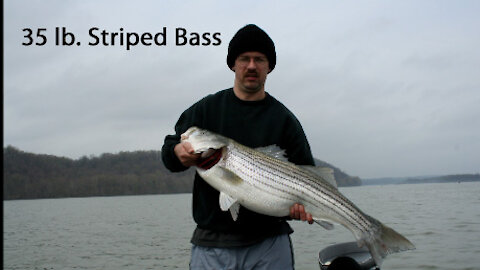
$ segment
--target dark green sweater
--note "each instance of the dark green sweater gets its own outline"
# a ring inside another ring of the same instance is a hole
[[[188,169],[180,163],[173,150],[175,145],[179,143],[180,135],[190,127],[195,126],[212,131],[233,139],[242,144],[253,148],[272,145],[276,145],[285,150],[289,161],[297,164],[308,165],[315,165],[307,139],[299,122],[293,114],[282,104],[267,93],[266,98],[260,101],[242,101],[235,96],[232,87],[204,98],[187,109],[180,117],[175,127],[176,134],[166,136],[162,152],[162,158],[165,165],[169,170],[176,172]],[[193,216],[197,226],[192,239],[193,244],[204,246],[223,247],[244,246],[258,242],[267,237],[275,235],[293,232],[285,218],[281,218],[262,215],[251,211],[245,208],[241,209],[237,221],[233,221],[229,212],[222,211],[219,206],[219,192],[207,184],[197,173],[194,180],[193,197]]]

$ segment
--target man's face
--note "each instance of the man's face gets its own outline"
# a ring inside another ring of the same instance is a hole
[[[232,69],[235,71],[235,83],[239,88],[239,90],[244,91],[248,93],[254,93],[263,90],[267,75],[270,71],[269,64],[267,57],[262,53],[258,52],[246,52],[241,54],[236,58],[235,63]]]

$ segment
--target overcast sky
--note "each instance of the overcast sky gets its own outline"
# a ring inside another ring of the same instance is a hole
[[[173,127],[180,114],[194,102],[206,95],[232,86],[234,75],[226,65],[227,44],[238,29],[249,23],[255,23],[265,30],[275,42],[277,53],[277,66],[267,79],[266,90],[286,105],[302,123],[315,157],[335,165],[347,173],[363,178],[468,173],[480,173],[480,1],[219,1],[31,1],[5,0],[4,5],[4,146],[11,145],[24,151],[75,158],[123,151],[160,150],[165,135],[173,133]],[[154,35],[166,29],[165,45],[136,45],[127,50],[124,41],[117,38],[115,45],[88,45],[96,41],[88,32],[93,27],[100,29],[95,34],[100,37],[100,31],[142,34],[146,32]],[[176,28],[186,28],[188,38],[210,32],[211,45],[176,45]],[[64,28],[75,35],[75,44],[70,46],[55,45],[55,27]],[[32,29],[32,45],[21,45],[30,42],[26,28]],[[212,37],[215,32],[221,41],[218,46]],[[45,45],[34,45],[43,42],[41,35],[46,37]]]

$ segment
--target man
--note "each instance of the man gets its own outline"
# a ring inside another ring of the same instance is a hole
[[[250,24],[240,29],[231,40],[228,48],[227,63],[230,69],[235,72],[234,88],[223,90],[202,99],[183,112],[175,126],[176,134],[166,136],[162,152],[162,158],[165,165],[171,171],[182,171],[191,166],[203,166],[198,164],[199,154],[195,154],[189,143],[180,143],[180,135],[190,127],[195,126],[212,131],[233,139],[240,143],[253,148],[271,145],[276,145],[285,150],[289,161],[304,165],[315,165],[307,139],[299,122],[293,114],[282,104],[265,91],[265,84],[267,76],[276,66],[276,55],[274,43],[264,31],[255,25]],[[200,176],[196,173],[193,191],[193,216],[197,225],[191,240],[193,245],[190,265],[191,269],[293,269],[293,252],[289,235],[293,231],[286,221],[290,218],[313,222],[311,215],[306,213],[302,205],[296,204],[291,207],[290,217],[279,218],[259,214],[244,208],[240,210],[238,219],[234,222],[229,212],[222,211],[219,206],[219,192],[207,184]]]

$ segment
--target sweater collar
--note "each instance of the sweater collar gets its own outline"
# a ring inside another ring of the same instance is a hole
[[[247,101],[239,99],[235,94],[232,87],[229,90],[228,88],[229,96],[237,103],[242,104],[250,106],[259,106],[264,105],[269,103],[272,97],[270,96],[268,92],[265,92],[265,98],[261,99],[263,100],[251,101]]]

